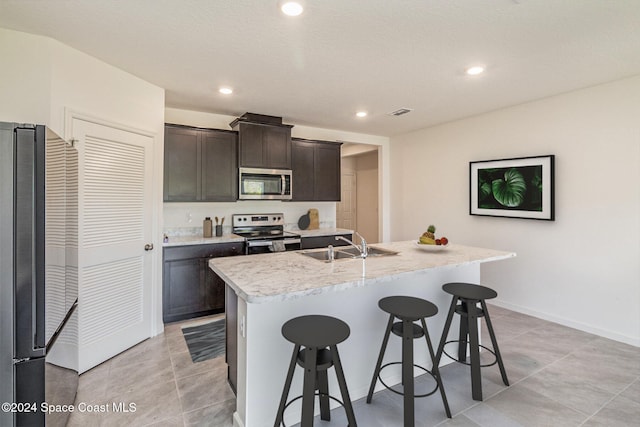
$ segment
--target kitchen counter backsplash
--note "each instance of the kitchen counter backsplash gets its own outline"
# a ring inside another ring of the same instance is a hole
[[[226,243],[245,240],[243,238],[231,233],[232,229],[232,226],[223,225],[223,235],[218,237],[214,236],[205,238],[203,235],[203,227],[185,227],[165,228],[163,234],[163,246],[180,246],[204,244]]]
[[[172,227],[164,229],[163,234],[167,235],[169,238],[176,237],[202,237],[203,233],[203,229],[201,225],[198,227]],[[305,235],[307,234],[322,233],[322,230],[336,230],[334,221],[320,221],[319,228],[318,230],[301,230],[298,226],[297,222],[285,223],[284,227],[286,231],[299,232]],[[224,224],[223,227],[223,236],[232,233],[232,226]]]
[[[169,237],[167,241],[163,243],[163,247],[180,246],[200,245],[207,244],[234,243],[232,242],[244,242],[244,238],[240,236],[233,234],[223,234],[223,236],[217,237],[209,237],[205,238],[201,236],[195,236]]]
[[[163,234],[168,236],[171,240],[172,237],[203,237],[203,226],[197,227],[181,227],[165,228]],[[227,234],[231,234],[232,230],[232,225],[223,225],[223,236]]]
[[[301,234],[307,231],[314,231],[312,230],[301,230],[298,226],[297,219],[295,223],[285,223],[285,230],[287,231],[298,232]],[[335,227],[335,222],[331,221],[320,221],[319,224],[319,229],[334,229]]]
[[[202,244],[210,244],[243,241],[243,238],[232,233],[232,227],[223,225],[223,236],[204,238],[202,227],[189,227],[169,228],[165,229],[163,236],[168,238],[163,242],[163,246],[180,246]],[[285,230],[298,233],[303,237],[310,237],[325,236],[337,234],[352,234],[353,230],[340,229],[335,227],[333,223],[321,223],[319,229],[309,230],[300,230],[297,224],[285,224]]]

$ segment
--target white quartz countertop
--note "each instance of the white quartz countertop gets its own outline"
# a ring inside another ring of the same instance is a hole
[[[169,237],[169,242],[163,243],[163,247],[196,245],[236,242],[244,242],[244,237],[229,233],[219,237],[205,238],[201,236],[183,236]],[[320,229],[308,230],[296,230],[292,232],[299,233],[302,238],[309,237],[315,237],[336,235],[345,234],[353,234],[353,230],[350,230],[338,228],[318,228]]]
[[[404,274],[438,268],[455,268],[456,266],[500,260],[514,257],[516,253],[451,244],[444,250],[436,252],[425,251],[416,246],[414,241],[390,243],[369,245],[377,247],[398,251],[397,255],[381,257],[370,257],[365,260],[359,259],[341,259],[330,263],[317,260],[300,253],[308,251],[294,251],[243,256],[239,257],[214,258],[209,261],[210,268],[220,276],[236,293],[239,297],[250,303],[265,303],[271,301],[278,301],[366,286],[394,279]]]
[[[213,244],[225,243],[238,242],[243,242],[244,238],[240,236],[233,234],[223,234],[222,236],[216,237],[205,238],[200,236],[191,236],[169,237],[169,242],[163,243],[163,247],[182,246],[196,245]]]

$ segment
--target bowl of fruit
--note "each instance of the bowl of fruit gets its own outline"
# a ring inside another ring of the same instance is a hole
[[[435,234],[436,228],[434,225],[430,225],[427,230],[427,231],[422,234],[417,242],[415,242],[417,247],[422,250],[429,251],[440,251],[445,250],[448,246],[449,242],[447,238],[443,236],[436,238]]]

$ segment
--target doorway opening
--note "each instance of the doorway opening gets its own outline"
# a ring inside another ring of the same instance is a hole
[[[344,143],[342,147],[341,169],[341,201],[336,204],[336,227],[357,231],[370,243],[380,242],[379,229],[379,160],[378,145]]]

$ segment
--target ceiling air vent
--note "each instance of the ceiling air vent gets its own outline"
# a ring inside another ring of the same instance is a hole
[[[395,116],[399,116],[404,115],[412,111],[412,109],[406,108],[401,108],[399,109],[388,113],[388,115]]]

